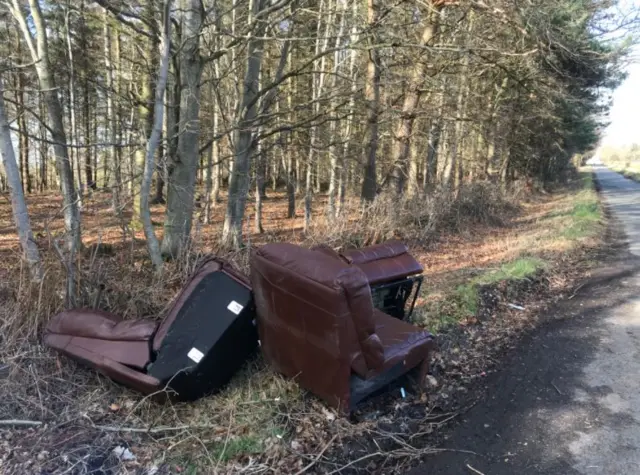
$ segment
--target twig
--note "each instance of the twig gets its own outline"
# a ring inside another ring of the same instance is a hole
[[[467,468],[478,475],[485,475],[485,474],[474,468],[471,465],[467,464]]]
[[[313,461],[312,461],[306,466],[294,474],[296,475],[300,475],[302,474],[315,465],[329,447],[337,437],[336,433],[324,447],[316,457]]]
[[[567,300],[570,300],[574,298],[580,290],[581,289],[583,288],[585,284],[581,284],[577,287],[576,288],[571,296],[569,296]]]
[[[96,429],[108,432],[116,432],[139,433],[147,433],[152,434],[166,432],[179,431],[197,429],[211,429],[219,426],[211,425],[187,425],[171,427],[167,426],[163,426],[152,428],[124,427],[95,425],[93,427]]]
[[[224,445],[216,463],[216,471],[226,451],[228,444],[231,432],[231,428],[234,418],[233,419],[234,413],[233,409],[232,409],[229,416],[229,423],[227,429]]]
[[[17,420],[13,419],[14,420],[0,420],[0,426],[39,426],[43,424],[42,421],[21,420]]]
[[[328,473],[327,475],[332,475],[336,473],[340,472],[350,466],[372,457],[376,456],[380,456],[384,454],[380,452],[374,452],[376,453],[369,454],[364,456],[345,465],[333,471]]]

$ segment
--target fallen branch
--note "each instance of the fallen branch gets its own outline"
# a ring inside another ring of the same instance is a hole
[[[169,426],[163,426],[152,428],[123,427],[113,426],[94,425],[93,428],[104,431],[109,432],[143,433],[153,434],[167,432],[200,429],[211,429],[219,426],[208,424],[210,425],[187,425],[171,427]]]
[[[466,464],[467,468],[478,475],[486,475],[484,474],[471,466],[472,465]]]
[[[297,472],[296,471],[295,475],[301,475],[315,465],[329,447],[337,437],[336,433],[324,447],[316,457],[313,461],[312,461],[306,466]]]
[[[0,426],[39,426],[43,424],[41,421],[22,420],[18,420],[12,419],[14,420],[0,420]]]

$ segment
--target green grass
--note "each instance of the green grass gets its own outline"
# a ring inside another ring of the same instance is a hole
[[[587,174],[584,178],[584,190],[577,195],[574,205],[570,213],[568,213],[568,222],[565,228],[561,231],[561,236],[570,240],[577,240],[594,235],[599,231],[598,226],[602,219],[602,210],[597,195],[593,189],[593,180],[591,174]]]
[[[517,280],[527,278],[533,275],[541,269],[546,268],[546,262],[540,258],[534,257],[523,257],[503,264],[500,269],[488,272],[475,278],[474,283],[482,285],[495,283],[508,280]]]
[[[541,259],[534,257],[523,257],[507,263],[503,264],[499,269],[486,272],[474,278],[469,282],[463,285],[457,287],[454,293],[454,298],[459,304],[459,308],[466,316],[475,315],[478,310],[478,290],[480,286],[494,284],[505,281],[516,280],[521,280],[532,276],[542,269],[546,268],[546,262]]]
[[[431,308],[426,311],[425,320],[430,331],[436,332],[469,317],[476,315],[478,311],[479,295],[479,288],[483,285],[495,284],[502,281],[519,280],[533,276],[540,270],[547,267],[547,263],[542,259],[535,257],[523,257],[503,264],[497,269],[490,269],[473,278],[469,282],[459,285],[441,302],[436,302]]]
[[[247,435],[229,439],[226,443],[223,441],[215,444],[211,451],[212,460],[219,460],[222,462],[227,462],[240,455],[246,455],[259,453],[264,450],[263,442],[254,434]]]

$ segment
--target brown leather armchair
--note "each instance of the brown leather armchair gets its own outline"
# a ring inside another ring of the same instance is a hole
[[[220,389],[233,375],[257,347],[257,334],[254,323],[255,314],[250,284],[247,278],[237,272],[225,261],[211,257],[201,265],[175,300],[166,317],[159,325],[157,321],[145,320],[131,321],[100,310],[78,309],[65,311],[53,317],[45,329],[44,344],[95,369],[116,381],[145,394],[157,393],[166,387],[171,389],[175,400],[192,400]]]
[[[380,244],[358,249],[351,249],[339,252],[325,245],[320,245],[313,248],[333,258],[340,259],[361,269],[364,273],[371,287],[375,307],[397,318],[408,319],[411,315],[422,284],[422,276],[423,268],[417,260],[410,254],[407,246],[404,242],[397,240],[391,240]],[[405,310],[407,302],[413,294],[410,306]]]
[[[320,251],[305,249],[288,243],[266,244],[251,256],[251,278],[257,310],[257,319],[262,351],[267,361],[283,374],[295,378],[302,386],[344,412],[350,412],[362,399],[413,368],[419,367],[420,383],[424,380],[429,364],[430,353],[434,346],[433,337],[427,332],[373,308],[369,283],[363,271],[341,259],[335,259]]]

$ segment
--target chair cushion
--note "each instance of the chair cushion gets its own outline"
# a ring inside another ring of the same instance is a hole
[[[68,356],[97,370],[106,376],[120,383],[130,387],[144,394],[150,394],[163,389],[160,381],[144,373],[131,368],[104,355],[100,346],[82,345],[78,338],[68,337],[63,347],[58,347],[56,343],[61,343],[61,339],[65,336],[49,334],[45,336],[46,343],[50,346],[57,349]]]
[[[47,332],[72,336],[98,339],[109,341],[148,341],[153,335],[157,327],[157,323],[149,320],[125,320],[115,315],[100,310],[86,309],[75,309],[62,312],[53,317],[47,326]]]
[[[44,343],[50,347],[64,353],[73,358],[77,358],[77,354],[74,353],[75,350],[81,351],[82,350],[90,351],[122,364],[130,366],[141,371],[151,362],[149,340],[129,341],[103,340],[94,338],[78,337],[64,334],[50,333],[44,334]]]
[[[84,309],[77,309],[64,311],[54,316],[47,326],[44,336],[44,344],[77,359],[77,352],[83,352],[88,351],[119,363],[143,370],[150,361],[150,341],[157,326],[156,322],[143,320],[124,320],[114,315],[100,310]]]
[[[410,368],[415,366],[426,358],[435,345],[434,337],[429,332],[404,321],[394,318],[374,308],[374,316],[376,332],[380,339],[385,350],[384,357],[383,370],[385,371],[399,363],[402,362],[405,367]]]

